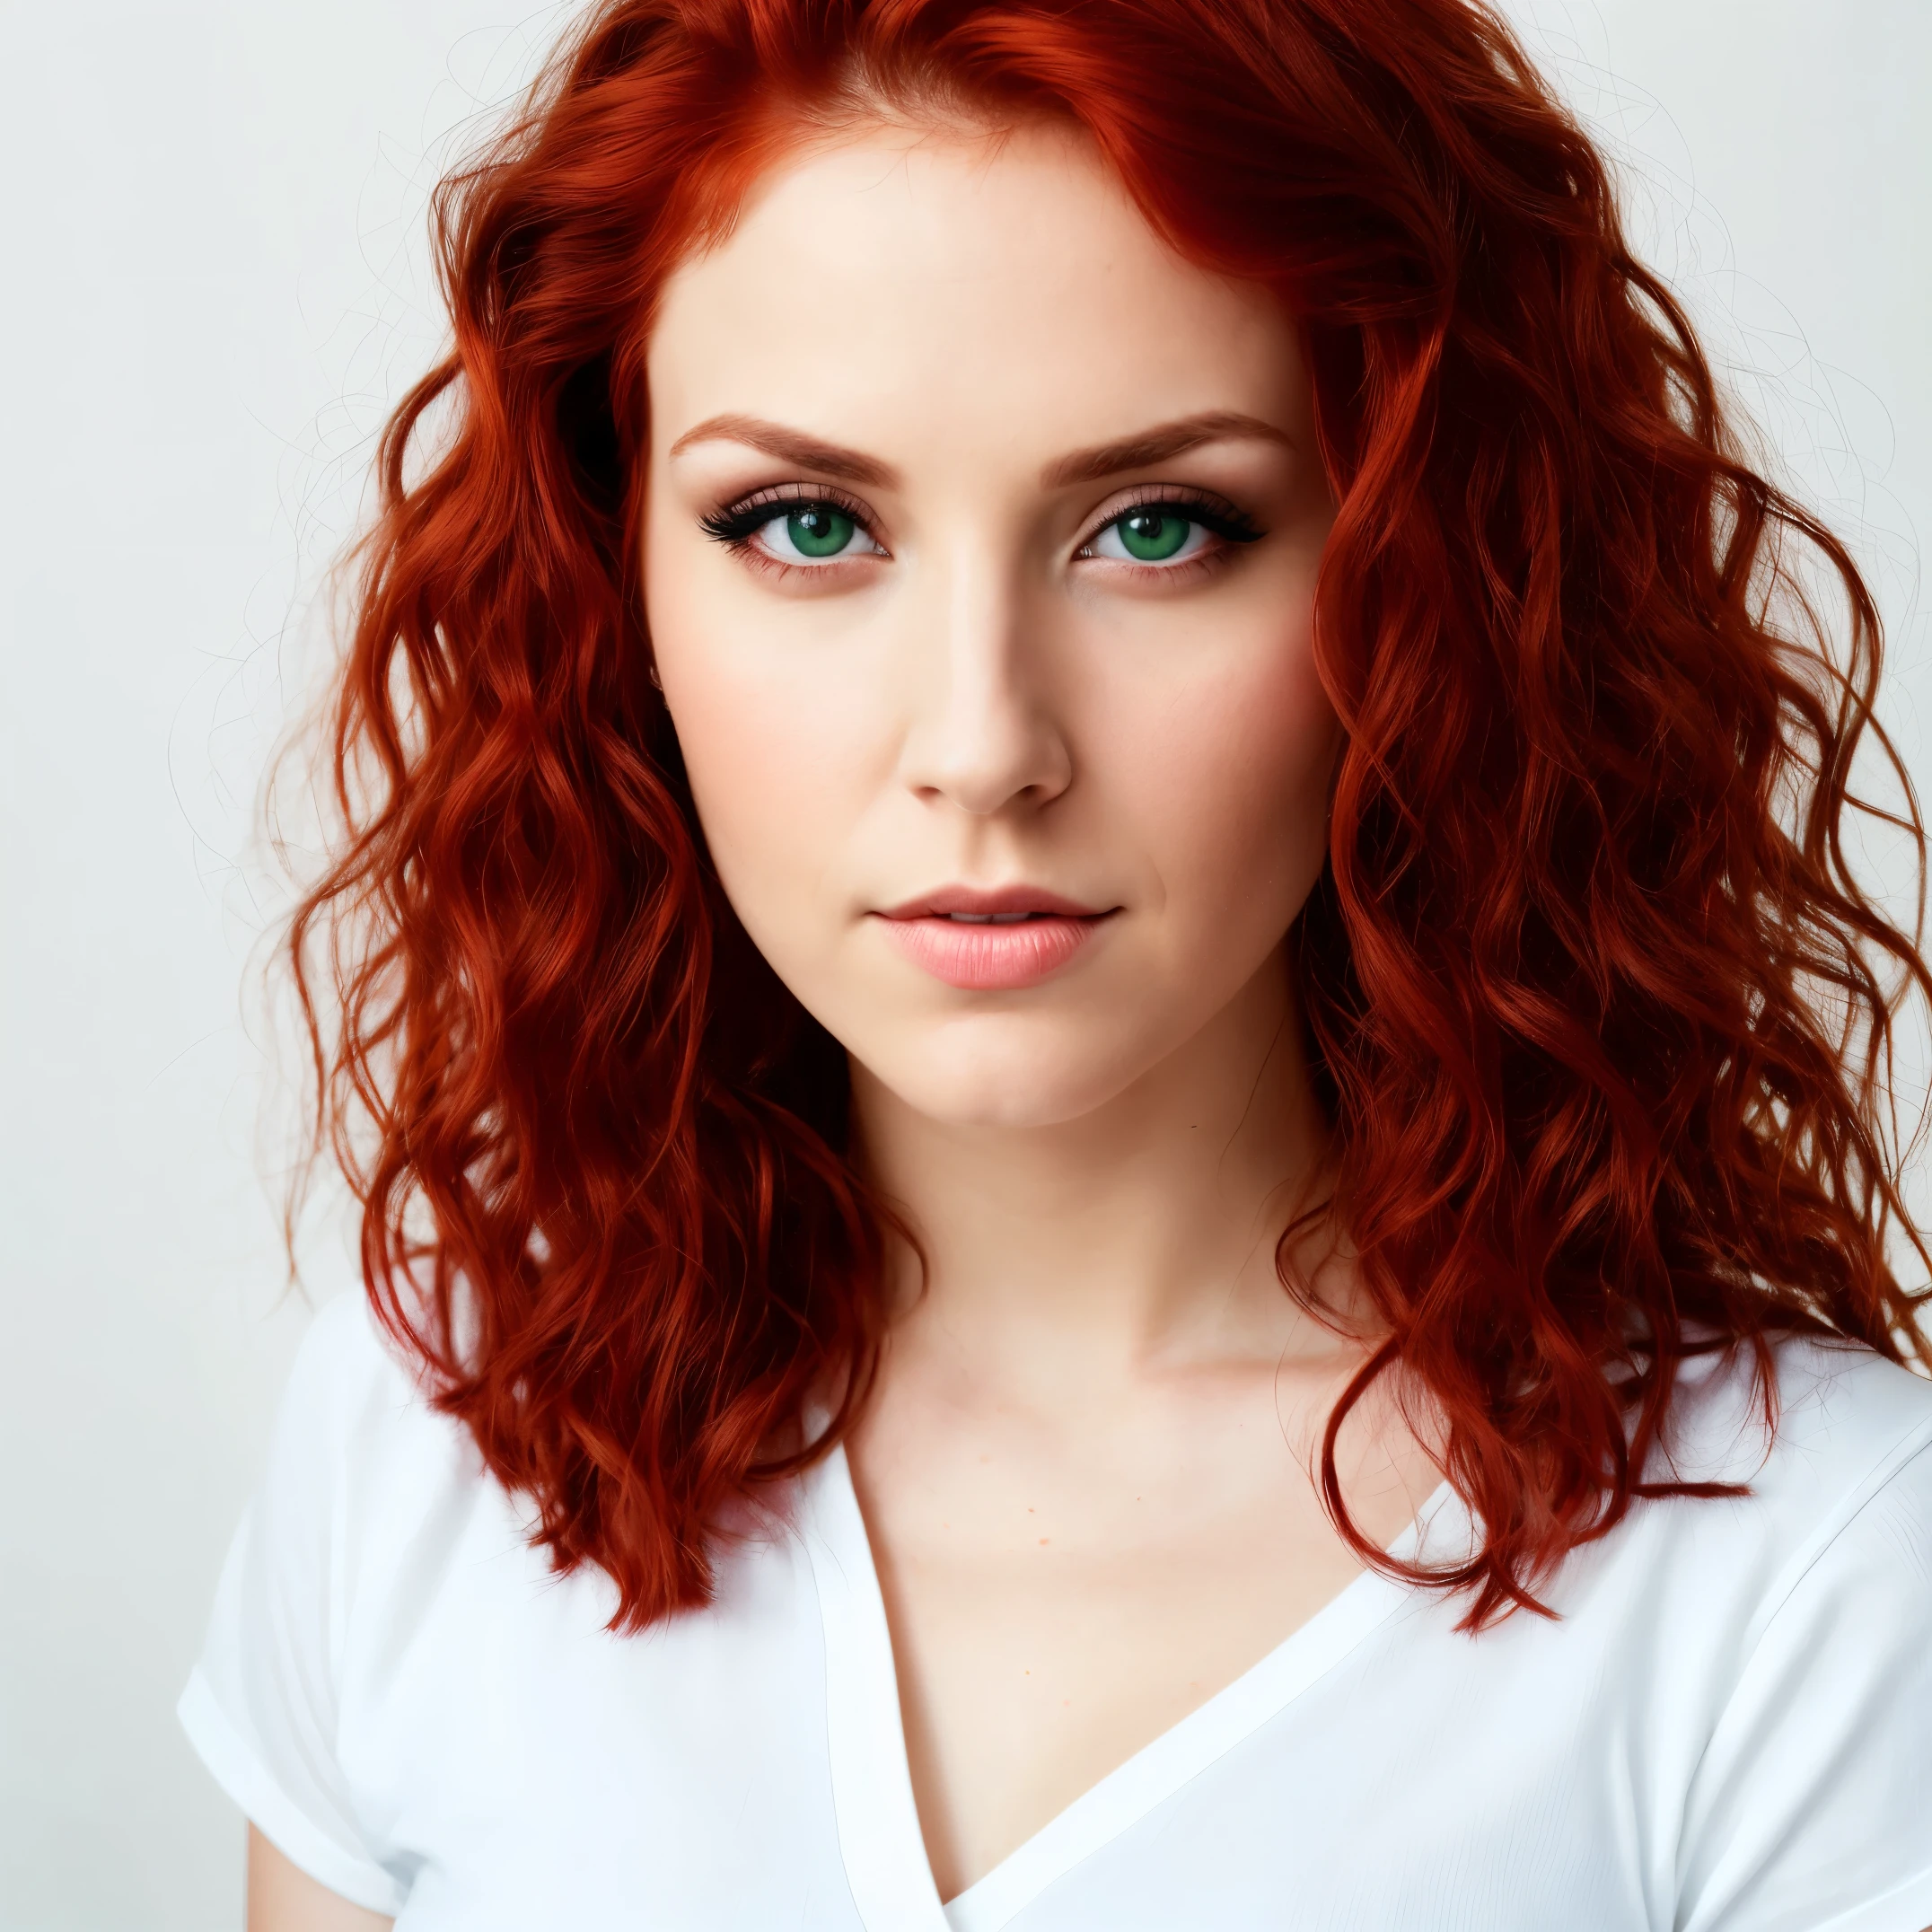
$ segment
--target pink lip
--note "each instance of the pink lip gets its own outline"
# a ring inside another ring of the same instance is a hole
[[[947,985],[968,990],[1008,990],[1035,985],[1065,966],[1085,947],[1113,909],[1100,910],[1027,886],[986,891],[952,885],[877,914],[890,939],[907,957]],[[1005,915],[1001,923],[974,923]]]

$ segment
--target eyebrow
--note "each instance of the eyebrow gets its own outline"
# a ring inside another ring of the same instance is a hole
[[[1293,439],[1274,425],[1241,412],[1207,411],[1148,428],[1126,438],[1069,453],[1049,463],[1041,474],[1043,486],[1050,489],[1094,481],[1165,461],[1209,443],[1228,440],[1264,440],[1292,447]],[[766,419],[729,412],[705,420],[679,438],[668,452],[673,458],[693,444],[707,441],[732,441],[824,476],[864,487],[896,488],[900,472],[879,459]]]
[[[1158,463],[1207,443],[1226,440],[1265,440],[1293,447],[1293,440],[1285,432],[1260,418],[1238,412],[1208,411],[1149,428],[1127,438],[1072,453],[1049,463],[1041,473],[1044,487],[1050,488],[1101,480],[1111,476]]]
[[[782,461],[830,478],[864,487],[891,488],[899,485],[899,472],[891,466],[863,453],[759,417],[728,413],[707,419],[676,440],[668,452],[672,458],[697,443],[717,440],[733,441]]]

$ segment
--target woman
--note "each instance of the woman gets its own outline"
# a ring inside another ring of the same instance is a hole
[[[1874,609],[1844,549],[1740,461],[1679,311],[1624,250],[1599,161],[1491,17],[1455,0],[605,0],[507,136],[439,202],[454,347],[395,418],[333,730],[345,837],[291,935],[326,1072],[326,1120],[361,1200],[369,1301],[325,1310],[305,1348],[182,1715],[251,1821],[250,1926],[856,1928],[1896,1928],[1932,1921],[1932,1453],[1926,1348],[1887,1247],[1902,1217],[1882,1075],[1898,988],[1929,982],[1841,856],[1878,664]],[[1843,610],[1808,618],[1820,566]]]

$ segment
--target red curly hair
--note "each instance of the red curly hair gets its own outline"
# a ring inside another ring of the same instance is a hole
[[[1555,1560],[1625,1515],[1664,1432],[1681,1358],[1712,1343],[1751,1348],[1770,1404],[1769,1337],[1793,1328],[1837,1332],[1897,1359],[1927,1353],[1887,1234],[1926,1253],[1902,1207],[1887,1072],[1899,998],[1932,988],[1916,947],[1854,879],[1844,845],[1860,746],[1875,747],[1905,792],[1892,823],[1919,832],[1909,784],[1871,714],[1881,647],[1875,605],[1843,546],[1743,460],[1684,313],[1626,247],[1602,161],[1493,13],[1458,0],[601,0],[487,154],[438,190],[435,225],[454,343],[389,424],[330,746],[345,834],[288,940],[320,1075],[318,1127],[359,1199],[368,1290],[503,1482],[533,1498],[555,1563],[602,1565],[632,1629],[707,1595],[708,1540],[732,1502],[838,1439],[866,1391],[881,1330],[886,1224],[845,1156],[845,1058],[754,953],[710,871],[650,660],[639,579],[645,347],[656,293],[677,261],[727,232],[749,184],[798,141],[883,112],[1001,125],[1043,115],[1085,130],[1158,232],[1191,260],[1271,287],[1305,332],[1326,470],[1339,505],[1315,602],[1320,672],[1345,726],[1328,867],[1288,939],[1335,1148],[1334,1216],[1386,1336],[1330,1426],[1322,1470],[1331,1514],[1365,1559],[1390,1566],[1351,1524],[1335,1476],[1335,1428],[1375,1376],[1398,1366],[1446,1424],[1446,1471],[1483,1527],[1462,1585],[1477,1625],[1526,1601]],[[828,1435],[792,1455],[804,1404],[815,1390],[844,1393]]]

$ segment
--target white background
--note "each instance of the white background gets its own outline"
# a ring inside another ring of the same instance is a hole
[[[3,0],[6,99],[0,139],[0,1929],[17,1932],[239,1928],[241,1823],[181,1743],[171,1714],[304,1309],[283,1296],[270,1137],[257,1133],[265,1062],[244,1020],[243,963],[279,903],[250,834],[262,760],[318,647],[317,569],[353,525],[371,434],[438,338],[421,240],[424,195],[453,130],[514,87],[561,15],[468,0]],[[1932,4],[1911,0],[1516,0],[1530,41],[1629,170],[1632,221],[1648,255],[1677,280],[1799,480],[1863,546],[1892,627],[1896,673],[1888,709],[1923,785],[1932,773],[1914,702],[1932,694],[1932,649],[1916,606],[1916,547],[1932,529]],[[347,1278],[336,1239],[315,1243],[317,1294]]]

